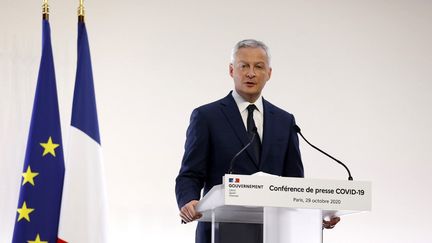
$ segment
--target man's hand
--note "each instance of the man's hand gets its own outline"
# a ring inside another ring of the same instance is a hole
[[[200,201],[196,200],[192,200],[184,205],[180,210],[180,217],[182,218],[183,222],[188,223],[193,221],[202,217],[202,214],[196,211],[195,208],[197,204]]]
[[[338,217],[332,217],[329,221],[323,220],[323,228],[328,229],[333,229],[335,226],[340,220],[340,218]]]

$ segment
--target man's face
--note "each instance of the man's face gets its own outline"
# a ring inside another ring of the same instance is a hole
[[[237,53],[235,57],[234,63],[230,64],[230,75],[233,79],[235,84],[235,89],[239,95],[249,102],[255,102],[260,95],[262,90],[269,79],[270,79],[272,70],[269,66],[268,59],[266,53],[263,49],[259,48],[240,48]]]

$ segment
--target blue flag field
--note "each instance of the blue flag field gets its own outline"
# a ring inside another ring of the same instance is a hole
[[[17,213],[13,236],[13,243],[21,243],[25,242],[36,243],[56,242],[57,236],[65,167],[64,166],[63,148],[55,76],[50,34],[50,26],[48,20],[43,20],[42,41],[42,53],[38,77],[28,138],[24,163],[19,199],[17,207]]]

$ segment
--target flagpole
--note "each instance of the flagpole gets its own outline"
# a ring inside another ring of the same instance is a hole
[[[80,0],[80,2],[78,10],[78,21],[80,22],[84,22],[85,12],[84,7],[83,0]]]
[[[43,0],[42,11],[42,16],[43,20],[49,20],[49,9],[48,0]]]

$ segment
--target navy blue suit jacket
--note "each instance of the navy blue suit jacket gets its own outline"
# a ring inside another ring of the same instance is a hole
[[[176,180],[176,195],[179,208],[192,200],[199,200],[202,188],[204,196],[214,185],[222,184],[222,176],[228,172],[231,159],[239,151],[250,141],[237,105],[231,93],[222,99],[195,109],[192,113],[186,139],[184,156],[179,174]],[[237,174],[252,174],[259,171],[287,177],[303,177],[303,167],[299,149],[298,136],[294,129],[295,120],[293,115],[275,106],[263,99],[264,117],[261,159],[256,161],[252,150],[248,149],[238,157],[234,164],[233,171]],[[202,240],[204,232],[199,225],[197,231],[197,242],[207,242]]]

